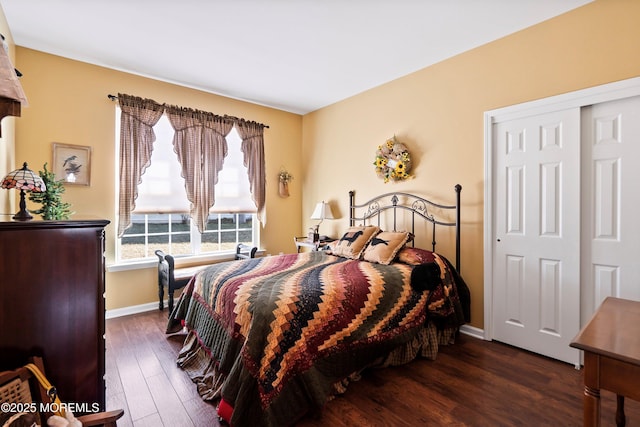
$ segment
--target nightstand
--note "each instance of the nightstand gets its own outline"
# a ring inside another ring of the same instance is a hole
[[[294,237],[294,242],[296,246],[298,254],[303,247],[309,248],[313,251],[323,250],[326,245],[336,239],[326,238],[315,242],[309,241],[308,237],[304,236],[305,237]]]

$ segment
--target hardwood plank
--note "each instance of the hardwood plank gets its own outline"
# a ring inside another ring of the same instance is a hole
[[[167,336],[163,334],[163,337],[159,339],[156,336],[156,342],[152,347],[158,358],[162,363],[164,372],[172,386],[183,403],[194,399],[201,400],[195,385],[187,375],[176,366],[176,361],[177,355],[186,335],[177,335]]]
[[[133,422],[131,418],[129,409],[128,408],[128,404],[124,392],[116,393],[110,393],[108,388],[107,390],[106,397],[106,410],[109,411],[119,409],[124,409],[124,414],[117,422],[118,427],[133,427]],[[115,375],[108,375],[107,373],[107,377]]]
[[[144,377],[135,357],[131,356],[127,357],[124,355],[118,360],[118,373],[123,384],[124,392],[127,402],[131,419],[135,421],[158,412]]]
[[[131,335],[135,328],[136,322],[122,323],[126,320],[122,318],[119,333],[111,333],[107,336],[115,341],[112,348],[115,354],[115,364],[120,381],[127,401],[130,417],[134,422],[157,412],[153,399],[146,383],[144,374],[135,355],[136,348],[135,337]]]
[[[183,404],[189,415],[189,417],[194,426],[199,427],[220,427],[221,425],[218,418],[216,406],[213,403],[205,402],[199,396],[187,401],[183,401]]]
[[[496,342],[488,342],[460,334],[455,345],[441,347],[437,361],[418,359],[406,365],[364,372],[361,379],[350,384],[346,393],[327,402],[321,414],[304,418],[296,426],[310,427],[331,426],[340,427],[408,426],[427,425],[431,427],[448,426],[582,426],[582,373],[570,365]],[[125,408],[125,416],[118,422],[118,426],[220,426],[214,403],[202,401],[190,379],[175,363],[185,334],[165,335],[166,310],[107,320],[107,405],[108,409]],[[602,425],[614,425],[616,400],[612,392],[602,391]],[[640,425],[640,403],[627,398],[625,405],[628,426]]]
[[[147,378],[147,383],[151,392],[152,396],[164,425],[170,426],[175,425],[193,426],[189,416],[172,386],[163,372],[162,374]]]
[[[154,413],[138,420],[134,421],[134,427],[159,427],[164,425],[160,416],[156,413]],[[183,427],[182,425],[178,425],[175,427]]]

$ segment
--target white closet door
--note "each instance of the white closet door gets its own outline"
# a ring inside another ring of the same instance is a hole
[[[640,97],[636,96],[619,100],[601,103],[584,108],[582,114],[583,154],[583,236],[582,255],[583,296],[582,317],[583,324],[589,320],[596,309],[606,297],[611,296],[635,300],[640,300]]]
[[[493,308],[492,327],[493,339],[574,364],[579,364],[579,352],[568,345],[580,328],[580,108],[500,122],[493,125],[493,150],[495,162],[495,179],[493,216],[495,221],[492,304]]]

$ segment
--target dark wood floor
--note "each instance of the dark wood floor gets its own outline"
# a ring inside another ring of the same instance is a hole
[[[462,335],[455,345],[442,348],[436,361],[418,360],[404,366],[366,372],[361,380],[351,384],[346,394],[331,401],[325,406],[321,419],[303,419],[298,426],[493,426],[582,426],[582,374],[572,366],[498,343],[485,341]],[[176,365],[175,361],[183,336],[165,336],[166,312],[153,311],[141,314],[107,320],[107,409],[125,408],[125,416],[119,421],[118,426],[162,426],[171,427],[194,426],[219,426],[214,406],[201,400],[192,382]],[[602,390],[602,426],[614,425],[615,395]],[[627,426],[640,426],[640,403],[626,399]]]

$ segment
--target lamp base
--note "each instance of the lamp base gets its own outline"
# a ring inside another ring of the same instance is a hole
[[[24,190],[21,190],[20,193],[20,204],[19,202],[20,211],[13,216],[13,219],[19,221],[26,221],[31,220],[34,218],[32,216],[26,208],[25,194]]]
[[[12,218],[17,221],[25,221],[32,220],[33,216],[25,209],[26,210],[22,210],[17,213]]]

